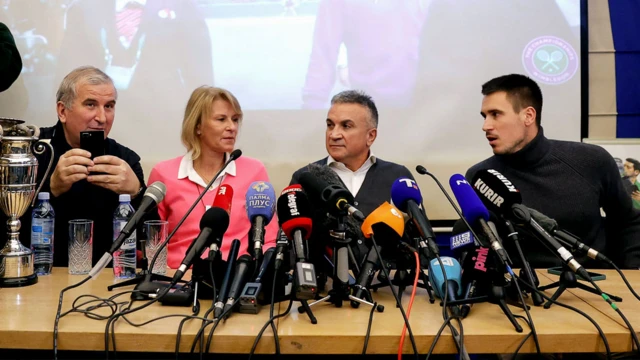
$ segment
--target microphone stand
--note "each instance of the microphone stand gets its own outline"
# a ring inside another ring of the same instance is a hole
[[[554,288],[558,288],[551,298],[551,300],[546,302],[543,307],[548,310],[551,306],[553,301],[557,300],[566,289],[577,288],[598,295],[602,295],[595,288],[579,282],[575,273],[564,264],[562,266],[563,270],[560,275],[559,281],[544,286],[540,286],[538,289],[542,291]],[[622,298],[608,293],[604,293],[612,300],[617,302],[621,302]]]
[[[134,278],[130,279],[111,285],[107,287],[108,291],[111,291],[116,288],[142,283],[148,276],[150,281],[158,281],[167,282],[167,287],[173,278],[158,274],[151,273],[153,272],[148,269],[148,259],[146,255],[146,251],[145,246],[146,240],[139,240],[140,246],[142,250],[142,257],[140,263],[141,271],[137,273]],[[131,296],[132,300],[144,300],[148,298],[145,295],[138,292],[133,292]],[[157,283],[153,288],[158,289]],[[179,282],[184,283],[184,280]],[[143,288],[142,291],[146,291]]]
[[[311,318],[311,307],[326,301],[333,304],[337,307],[342,307],[343,301],[349,300],[374,307],[373,303],[356,297],[352,295],[349,283],[349,244],[352,240],[346,237],[346,216],[348,215],[346,211],[342,211],[338,214],[336,214],[337,222],[336,230],[330,230],[329,233],[332,241],[333,251],[333,271],[331,275],[332,281],[332,288],[325,297],[308,304],[301,300],[302,306],[297,309],[301,313],[307,312]],[[377,306],[377,310],[381,313],[384,309],[384,307]],[[317,323],[312,320],[313,324]]]
[[[519,257],[522,263],[522,268],[520,269],[519,276],[517,281],[523,282],[523,279],[533,286],[538,287],[539,285],[539,281],[535,272],[531,267],[524,254],[520,246],[518,234],[513,225],[510,221],[502,217],[509,233],[507,237],[512,239],[517,251]],[[531,292],[531,296],[534,306],[540,306],[544,302],[542,296],[537,292]],[[526,288],[523,284],[522,288]]]
[[[407,265],[403,265],[408,262],[403,253],[400,259],[399,257],[396,266],[396,271],[391,280],[388,279],[384,274],[380,272],[377,277],[380,282],[371,286],[371,290],[375,292],[379,289],[388,286],[392,286],[394,285],[398,287],[398,297],[401,302],[403,294],[406,288],[413,285],[413,280],[415,277],[415,270]],[[428,294],[430,303],[435,303],[435,299],[433,293],[433,289],[428,281],[426,274],[422,271],[421,271],[417,285],[420,288],[426,289]],[[395,307],[399,307],[398,303]],[[411,270],[407,270],[408,267]]]
[[[240,157],[242,153],[239,149],[235,149],[231,154],[223,166],[207,185],[192,204],[173,230],[159,247],[148,268],[152,268],[163,248],[167,246],[169,242],[177,231],[182,225],[188,216],[198,204],[214,183],[230,163]],[[163,283],[155,282],[153,281],[151,272],[147,271],[142,280],[137,283],[132,294],[132,298],[133,300],[135,295],[139,299],[147,299],[149,294],[155,294],[164,287],[165,287]]]
[[[505,271],[502,272],[498,270],[506,270],[505,265],[499,265],[499,268],[495,270],[489,270],[492,276],[490,287],[486,295],[470,298],[451,301],[446,302],[448,306],[460,305],[487,302],[498,305],[517,331],[519,333],[523,332],[523,328],[521,326],[516,320],[513,314],[507,305],[507,294],[506,289],[509,284],[505,282],[504,277]],[[517,303],[513,305],[523,308],[526,306],[529,310],[529,305]]]

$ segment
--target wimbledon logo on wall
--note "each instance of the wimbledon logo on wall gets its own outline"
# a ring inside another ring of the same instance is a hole
[[[579,59],[575,50],[569,43],[560,38],[552,36],[543,36],[534,39],[528,43],[523,52],[522,57],[523,66],[529,74],[536,80],[545,84],[554,85],[558,85],[566,82],[572,78],[577,72]]]

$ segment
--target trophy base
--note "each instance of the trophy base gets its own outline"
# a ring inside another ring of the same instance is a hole
[[[0,278],[0,288],[21,287],[28,286],[38,283],[38,278],[35,273],[28,276],[17,277],[11,278]]]

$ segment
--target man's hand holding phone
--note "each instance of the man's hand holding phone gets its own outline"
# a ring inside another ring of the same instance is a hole
[[[137,194],[141,186],[140,182],[135,174],[127,162],[115,156],[106,155],[95,158],[92,165],[86,169],[91,173],[87,178],[88,182],[107,189],[119,194]]]
[[[88,151],[81,149],[73,149],[68,151],[60,157],[56,167],[52,175],[51,174],[50,186],[52,195],[56,197],[68,191],[75,182],[88,178],[89,172],[88,167],[94,165],[94,163],[91,159],[91,155]]]

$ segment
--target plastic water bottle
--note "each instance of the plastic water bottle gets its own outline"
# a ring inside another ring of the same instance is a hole
[[[51,274],[53,262],[54,232],[55,214],[54,210],[49,201],[51,195],[47,192],[39,192],[37,205],[32,212],[31,243],[31,249],[34,255],[34,272],[38,275],[47,275]]]
[[[120,249],[114,252],[113,257],[113,269],[115,278],[122,279],[133,278],[136,274],[136,234],[134,230],[130,236],[124,241]],[[133,215],[135,211],[130,202],[130,195],[124,194],[119,196],[119,205],[114,212],[113,221],[113,241],[119,236],[121,231]]]

